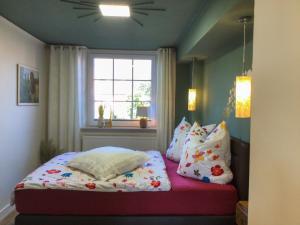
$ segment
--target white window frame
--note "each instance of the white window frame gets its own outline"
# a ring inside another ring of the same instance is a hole
[[[97,119],[94,119],[94,83],[93,75],[94,75],[93,71],[94,67],[93,66],[93,62],[95,58],[109,58],[132,59],[148,59],[152,60],[151,89],[151,117],[148,124],[151,128],[155,128],[156,108],[157,81],[157,51],[136,51],[114,50],[105,50],[91,49],[88,53],[88,62],[87,71],[88,75],[87,80],[87,126],[97,126]],[[113,127],[139,127],[139,120],[113,120],[112,123]]]

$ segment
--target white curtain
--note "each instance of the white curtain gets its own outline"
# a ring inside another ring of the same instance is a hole
[[[79,151],[81,148],[80,133],[80,129],[85,123],[85,97],[87,52],[87,48],[83,47],[67,46],[50,46],[50,53],[49,84],[48,122],[48,140],[52,140],[56,147],[64,151]]]
[[[171,140],[174,127],[175,113],[175,100],[176,78],[176,53],[175,49],[167,48],[162,48],[158,50],[158,60],[157,67],[158,71],[157,78],[157,123],[157,133],[158,149],[163,152],[166,150]]]

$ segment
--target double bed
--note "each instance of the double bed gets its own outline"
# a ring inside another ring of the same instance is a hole
[[[235,206],[238,200],[247,200],[248,196],[249,156],[249,144],[234,138],[231,138],[231,151],[232,159],[231,168],[234,174],[234,179],[231,184],[223,185],[202,182],[180,176],[176,172],[178,164],[167,159],[163,156],[166,165],[166,169],[171,185],[171,191],[161,191],[153,192],[149,191],[135,192],[98,192],[71,190],[55,189],[25,189],[15,191],[15,202],[17,211],[20,213],[16,218],[15,225],[92,225],[96,224],[111,225],[146,225],[154,224],[158,225],[167,224],[181,225],[185,224],[194,225],[235,225]]]

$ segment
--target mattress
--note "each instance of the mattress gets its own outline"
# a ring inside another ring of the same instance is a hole
[[[26,189],[15,191],[15,201],[17,211],[22,214],[66,215],[93,215],[97,216],[120,215],[130,215],[134,216],[149,215],[213,215],[218,216],[233,215],[235,211],[235,205],[238,199],[235,187],[231,184],[225,185],[203,183],[199,181],[179,176],[176,172],[178,164],[168,160],[164,157],[167,172],[171,183],[171,190],[166,192],[98,192],[52,189]]]

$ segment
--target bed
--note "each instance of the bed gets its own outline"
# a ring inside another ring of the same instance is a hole
[[[179,225],[183,224],[196,225],[233,225],[235,220],[235,205],[238,200],[247,200],[248,196],[249,156],[249,144],[248,144],[232,137],[231,141],[232,163],[232,168],[234,175],[234,179],[232,183],[227,185],[208,184],[182,177],[176,174],[177,164],[164,158],[168,175],[171,183],[172,188],[170,191],[150,192],[91,192],[71,190],[71,191],[50,189],[46,190],[33,190],[27,189],[15,192],[15,199],[17,211],[20,213],[16,218],[15,225],[53,225],[57,224],[62,225],[91,225],[95,224],[112,225],[127,225],[170,224]]]

